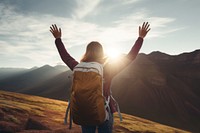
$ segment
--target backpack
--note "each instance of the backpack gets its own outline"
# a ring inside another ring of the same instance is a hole
[[[70,110],[70,128],[69,126],[70,130],[72,126],[72,119],[75,124],[88,126],[93,125],[99,125],[101,124],[107,119],[108,115],[106,108],[108,107],[109,101],[110,100],[106,101],[105,97],[103,95],[103,65],[100,64],[96,62],[81,62],[74,68],[73,73],[72,88],[71,92],[70,103],[68,107],[68,110]]]

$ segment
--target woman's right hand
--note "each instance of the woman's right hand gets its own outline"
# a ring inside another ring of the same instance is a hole
[[[58,31],[58,29],[55,23],[54,25],[50,26],[50,31],[56,39],[59,38],[61,38],[61,29],[60,27]]]

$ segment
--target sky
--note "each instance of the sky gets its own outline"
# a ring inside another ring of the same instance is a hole
[[[52,24],[55,24],[62,29],[62,40],[67,50],[75,59],[79,61],[83,54],[88,43],[92,41],[98,41],[103,45],[105,53],[128,53],[131,48],[138,37],[138,27],[144,22],[149,22],[151,29],[145,38],[140,53],[148,54],[154,51],[158,51],[172,55],[177,55],[186,52],[190,52],[200,48],[200,41],[199,37],[200,33],[200,18],[198,13],[200,12],[200,0],[140,0],[0,0],[0,67],[17,67],[30,68],[36,66],[40,67],[46,64],[53,66],[63,64],[63,63],[55,46],[55,40],[49,31]]]

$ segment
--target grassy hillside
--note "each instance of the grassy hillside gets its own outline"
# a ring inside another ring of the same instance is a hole
[[[60,133],[80,133],[81,131],[80,126],[73,124],[72,130],[68,130],[68,125],[63,125],[63,120],[65,112],[67,106],[67,102],[55,100],[34,96],[15,93],[8,92],[4,91],[0,91],[0,132],[5,132],[10,133],[14,132],[27,133],[49,133],[53,132]],[[186,131],[181,130],[177,129],[150,121],[129,115],[125,114],[122,114],[124,120],[120,123],[117,115],[115,115],[114,133],[153,133],[186,133]]]

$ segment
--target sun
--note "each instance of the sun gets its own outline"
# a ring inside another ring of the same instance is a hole
[[[105,54],[108,58],[110,60],[117,60],[118,59],[120,55],[120,51],[117,49],[111,48],[109,49],[110,48],[106,49]]]

